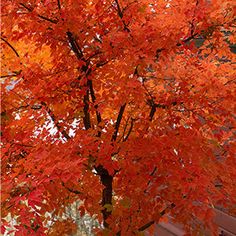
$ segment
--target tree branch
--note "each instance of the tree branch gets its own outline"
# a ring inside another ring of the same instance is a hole
[[[87,130],[92,127],[91,126],[90,116],[89,109],[89,98],[90,80],[86,77],[90,74],[91,70],[89,67],[89,61],[87,61],[84,59],[82,50],[79,45],[75,39],[73,35],[70,31],[67,31],[66,33],[72,50],[75,54],[78,60],[81,60],[87,63],[81,67],[81,71],[84,72],[87,80],[86,87],[86,94],[85,94],[83,99],[84,105],[83,111],[84,113],[83,121],[85,129]]]
[[[88,80],[89,88],[90,88],[90,92],[93,104],[94,103],[96,102],[96,99],[93,87],[92,80]],[[102,121],[101,116],[101,115],[97,110],[98,106],[97,104],[94,106],[96,110],[97,120],[98,124]]]
[[[130,30],[127,26],[127,25],[123,19],[123,11],[120,6],[118,0],[115,0],[115,2],[117,6],[117,11],[118,15],[122,21],[122,22],[124,26],[124,30],[127,30],[125,31],[130,32]]]
[[[140,232],[145,230],[155,223],[157,223],[153,220],[149,222],[139,228],[138,227],[138,231],[140,231]],[[164,216],[162,215],[166,214],[167,209],[171,209],[175,207],[175,205],[173,202],[171,205],[166,208],[162,211],[160,212],[160,216]],[[116,233],[116,236],[121,236],[121,231],[120,231]]]
[[[66,186],[64,182],[62,182],[62,186],[66,188],[69,192],[76,194],[81,194],[83,193],[77,190],[72,189]]]
[[[73,35],[69,30],[67,33],[66,31],[66,33],[68,37],[69,42],[72,50],[75,54],[76,56],[79,60],[83,58],[83,53],[80,47],[75,39]]]
[[[3,40],[13,51],[16,55],[18,57],[20,57],[18,53],[14,47],[5,39],[2,37],[1,36],[1,40]]]
[[[144,231],[145,230],[155,223],[155,221],[153,220],[149,222],[139,228],[138,231]],[[175,205],[173,202],[171,205],[166,208],[162,211],[160,212],[160,216],[161,216],[165,215],[168,209],[171,209],[175,207]]]
[[[109,61],[103,61],[105,62],[100,62],[96,64],[97,69],[98,68],[109,63]]]
[[[126,122],[123,129],[122,135],[119,140],[118,143],[122,142],[120,141],[122,140],[123,141],[125,136],[126,130],[127,129],[130,118],[130,116],[126,121]]]
[[[54,20],[46,17],[38,14],[38,17],[42,19],[50,22],[54,24],[57,24],[58,20]]]
[[[90,118],[89,107],[89,91],[87,87],[86,91],[86,95],[85,93],[83,100],[84,104],[84,108],[83,109],[84,115],[83,120],[85,128],[87,131],[90,127],[91,128]],[[88,82],[87,83],[88,85]]]
[[[123,11],[122,11],[120,6],[118,0],[115,0],[115,2],[117,6],[117,10],[118,14],[121,19],[123,18]]]
[[[87,65],[82,66],[81,70],[84,72],[87,80],[86,89],[86,93],[83,100],[84,102],[84,118],[83,118],[85,129],[87,130],[92,127],[91,126],[90,116],[89,109],[89,90],[90,92],[91,98],[93,103],[95,103],[96,99],[93,87],[92,80],[87,77],[91,73],[91,69],[89,67],[90,62],[83,57],[83,52],[74,38],[72,33],[68,30],[67,34],[71,48],[79,60],[83,60],[86,64]],[[102,211],[104,227],[109,229],[109,223],[108,225],[107,220],[111,214],[111,211],[106,208],[105,205],[110,204],[108,205],[112,205],[112,190],[113,176],[110,175],[107,169],[102,166],[103,165],[94,166],[94,167],[97,173],[100,176],[100,180],[104,187],[103,189],[102,196],[102,201],[101,203],[103,208]],[[115,131],[113,136],[114,140],[116,139],[118,131],[122,116],[125,107],[124,105],[121,107],[123,111],[120,118],[118,115]],[[101,115],[97,109],[98,105],[97,104],[94,106],[96,110],[97,123],[99,124],[102,120]],[[99,130],[98,137],[100,137],[101,136],[101,132]]]
[[[197,37],[198,33],[196,33],[192,35],[185,39],[181,41],[181,43],[177,43],[176,46],[181,46],[182,44],[182,43],[186,43],[190,41],[195,38],[196,35]]]
[[[22,70],[18,71],[14,71],[10,74],[6,75],[1,75],[0,78],[3,78],[15,76],[19,75],[22,71]]]
[[[128,132],[126,136],[123,140],[123,142],[127,141],[127,139],[128,139],[130,134],[131,134],[133,128],[134,122],[135,121],[132,117],[131,120],[131,124]]]
[[[157,169],[156,165],[150,175],[151,178],[155,173]],[[147,193],[147,189],[149,186],[151,182],[151,180],[149,180],[147,184],[147,187],[144,191],[144,193]]]
[[[145,230],[155,223],[155,221],[151,221],[147,223],[139,228],[138,231],[144,231]]]
[[[56,119],[54,114],[51,109],[47,106],[45,102],[41,102],[41,105],[43,105],[48,113],[50,117],[54,123],[54,124],[58,130],[63,136],[65,138],[68,140],[70,139],[70,137],[65,130],[63,130],[59,123]]]
[[[60,0],[57,0],[58,9],[61,10],[61,5]]]
[[[236,82],[236,79],[231,79],[233,80],[230,80],[223,84],[224,86],[234,82]]]
[[[154,103],[151,107],[150,113],[149,115],[149,119],[151,122],[153,118],[156,111],[156,106]]]
[[[96,99],[93,87],[92,80],[88,80],[89,88],[90,88],[90,92],[93,104],[94,103],[96,102]],[[98,106],[97,103],[94,107],[96,110],[97,124],[99,124],[102,120],[100,112],[98,110]],[[101,131],[98,131],[98,137],[101,137]]]
[[[95,168],[95,169],[97,173],[100,177],[100,179],[104,187],[102,194],[102,204],[101,202],[103,209],[102,208],[103,219],[103,223],[105,228],[109,228],[109,223],[108,225],[107,220],[111,214],[111,211],[104,207],[106,204],[112,205],[112,190],[113,176],[111,176],[105,168],[101,165],[100,165],[96,167]]]
[[[57,24],[58,22],[58,20],[51,19],[42,15],[38,14],[37,15],[38,17],[42,19],[50,22],[54,24]],[[33,8],[27,6],[23,3],[21,3],[19,4],[30,12],[34,11],[33,10]]]
[[[156,111],[156,107],[157,108],[155,103],[153,95],[150,93],[145,85],[144,81],[142,84],[147,93],[147,95],[151,98],[147,100],[148,105],[152,106],[151,107],[151,109],[149,115],[149,119],[151,122],[153,118]]]
[[[166,207],[165,209],[160,212],[160,216],[162,216],[166,214],[168,209],[173,209],[176,205],[173,203],[171,203],[170,206]]]
[[[119,112],[115,126],[115,130],[112,137],[111,141],[116,141],[116,140],[118,133],[118,132],[122,118],[126,105],[126,102],[125,104],[121,106]]]

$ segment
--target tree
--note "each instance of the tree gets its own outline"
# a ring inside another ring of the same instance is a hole
[[[234,214],[233,207],[235,203],[235,116],[235,71],[234,56],[228,45],[235,42],[235,25],[233,1],[228,0],[156,1],[116,0],[112,1],[98,0],[81,1],[75,0],[29,0],[3,0],[2,5],[2,25],[1,40],[3,49],[2,58],[2,200],[3,232],[9,223],[3,218],[9,214],[15,219],[16,235],[48,235],[47,221],[54,221],[50,234],[71,234],[74,228],[72,219],[65,222],[56,221],[57,216],[62,216],[68,206],[79,200],[83,203],[78,210],[82,215],[86,212],[97,217],[103,228],[97,230],[97,234],[104,233],[108,235],[136,235],[169,216],[183,224],[187,232],[194,235],[208,228],[214,234],[215,228],[212,222],[213,208],[219,204]],[[204,42],[196,47],[196,41],[201,37]],[[63,225],[64,231],[59,230]]]

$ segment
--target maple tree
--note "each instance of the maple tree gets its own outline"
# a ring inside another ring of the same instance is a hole
[[[186,231],[194,235],[208,228],[214,234],[215,228],[212,222],[214,206],[220,205],[234,214],[235,194],[235,110],[235,73],[234,54],[230,51],[229,43],[235,43],[235,25],[233,1],[229,0],[169,0],[138,1],[134,0],[66,0],[2,0],[2,27],[1,31],[2,55],[2,106],[1,110],[2,128],[2,231],[6,230],[9,223],[4,218],[10,213],[16,220],[15,235],[70,235],[76,228],[72,220],[59,221],[55,216],[62,216],[68,206],[79,200],[83,203],[78,209],[81,215],[86,212],[97,217],[102,226],[94,232],[110,235],[137,235],[169,216],[184,226]],[[52,229],[46,228],[49,219],[55,220]],[[195,45],[199,38],[203,39],[200,45]]]

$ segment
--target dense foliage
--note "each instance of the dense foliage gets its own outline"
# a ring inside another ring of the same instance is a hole
[[[2,0],[2,25],[1,32],[2,54],[2,108],[1,112],[2,126],[2,231],[13,223],[6,220],[10,218],[14,220],[16,235],[69,235],[76,231],[75,222],[71,219],[60,220],[67,207],[79,200],[81,204],[78,210],[82,216],[86,212],[96,217],[101,225],[94,233],[112,235],[137,235],[167,217],[184,225],[186,232],[195,235],[202,233],[206,228],[214,234],[215,229],[212,223],[213,209],[217,206],[223,207],[233,214],[235,199],[235,109],[235,57],[228,46],[235,42],[235,25],[233,0],[139,0]]]

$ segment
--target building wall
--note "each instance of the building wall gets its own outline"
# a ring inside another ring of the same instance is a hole
[[[215,222],[219,227],[219,236],[236,236],[236,218],[229,215],[219,210],[215,209],[216,216],[215,217]],[[183,236],[185,232],[181,226],[181,225],[176,224],[169,222],[171,223],[161,223],[157,225],[155,225],[155,231],[154,235],[148,235],[151,236]],[[210,233],[205,233],[206,236],[211,235]]]

